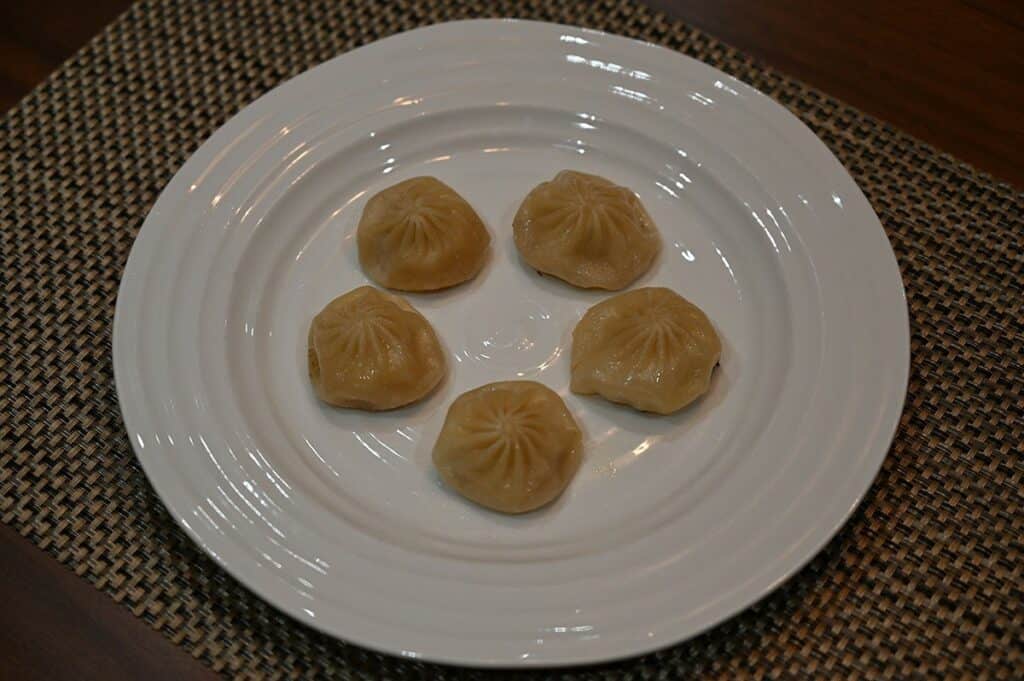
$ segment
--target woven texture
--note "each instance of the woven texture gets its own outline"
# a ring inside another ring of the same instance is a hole
[[[349,646],[296,624],[242,588],[195,548],[164,511],[131,452],[119,414],[111,370],[110,333],[119,277],[138,229],[161,188],[197,146],[231,115],[279,82],[341,52],[406,29],[450,19],[483,16],[519,16],[588,26],[667,45],[733,74],[787,105],[825,140],[863,188],[886,228],[906,283],[912,326],[912,364],[907,404],[894,445],[872,490],[847,526],[808,567],[763,602],[695,640],[643,658],[605,666],[550,673],[558,678],[645,679],[677,678],[756,679],[801,676],[877,679],[932,677],[1019,679],[1024,675],[1024,517],[1022,263],[1024,195],[828,97],[766,68],[698,31],[630,2],[469,2],[438,0],[375,3],[370,1],[146,2],[133,7],[0,122],[0,220],[3,262],[0,381],[0,518],[213,668],[238,677],[455,678],[485,676],[478,672],[407,662]]]

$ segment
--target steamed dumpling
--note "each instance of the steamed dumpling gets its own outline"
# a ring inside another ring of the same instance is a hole
[[[582,436],[576,423],[558,394],[540,383],[529,381],[509,381],[488,384],[463,394],[452,403],[433,451],[433,461],[443,481],[465,497],[483,506],[506,513],[526,512],[547,504],[563,491],[579,467],[582,450]]]
[[[368,276],[382,286],[405,291],[429,291],[449,287],[473,278],[482,268],[486,260],[490,237],[480,218],[470,205],[450,187],[433,177],[416,177],[399,183],[376,194],[367,202],[357,229],[357,240],[360,263]]]
[[[591,307],[574,329],[571,354],[571,390],[578,394],[597,394],[613,402],[627,404],[639,410],[668,414],[681,409],[708,390],[712,372],[721,355],[721,342],[707,316],[697,307],[671,290],[664,288],[642,288],[617,295]]]
[[[392,409],[420,400],[435,388],[446,373],[445,355],[430,323],[402,298],[369,286],[362,286],[332,300],[312,321],[308,335],[308,363],[309,375],[317,396],[323,401],[334,406],[371,410]]]
[[[634,192],[598,176],[565,169],[553,179],[534,188],[523,201],[513,221],[515,243],[524,260],[535,269],[555,276],[579,287],[617,290],[625,287],[649,269],[660,248],[660,241],[656,227]]]

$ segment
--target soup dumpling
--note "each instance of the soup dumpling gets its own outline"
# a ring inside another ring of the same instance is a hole
[[[335,406],[377,411],[396,408],[420,400],[434,389],[446,373],[445,355],[431,324],[401,297],[363,285],[333,300],[313,319],[308,332],[308,367],[310,379],[317,395],[321,400]]]
[[[483,268],[491,237],[476,212],[455,190],[434,177],[416,177],[399,183],[376,194],[368,200],[357,228],[357,243],[360,263],[366,274],[377,283],[388,288],[407,291],[427,291],[447,288],[473,278]]]
[[[563,491],[579,467],[582,453],[582,435],[575,421],[558,394],[542,384],[531,381],[509,381],[488,384],[463,394],[452,403],[433,451],[433,461],[442,480],[461,495],[483,506],[506,513],[520,513],[530,511],[549,503]]]
[[[649,269],[661,246],[656,226],[636,195],[630,190],[598,176],[565,169],[552,180],[538,185],[524,199],[513,220],[514,240],[521,255],[528,264],[542,273],[550,274],[581,288],[622,289]]]
[[[573,331],[571,355],[571,390],[579,395],[597,394],[613,402],[626,404],[643,411],[668,414],[683,408],[708,390],[712,373],[721,356],[721,342],[710,321],[699,308],[669,289],[653,287],[628,291],[600,302],[588,310]]]

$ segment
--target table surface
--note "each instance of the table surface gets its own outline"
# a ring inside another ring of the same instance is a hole
[[[911,133],[1017,187],[1024,187],[1024,131],[1018,123],[1024,107],[1024,6],[1014,0],[987,0],[890,3],[876,0],[823,3],[812,8],[795,0],[650,0],[652,4],[805,81]],[[4,634],[0,639],[0,679],[213,678],[213,673],[151,629],[146,624],[7,527],[0,524],[0,602],[4,602]],[[0,110],[7,110],[129,4],[123,0],[95,0],[87,5],[69,0],[37,0],[30,2],[0,1]]]

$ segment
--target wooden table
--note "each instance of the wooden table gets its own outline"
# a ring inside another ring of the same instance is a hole
[[[890,2],[870,0],[812,4],[791,0],[651,0],[651,3],[735,45],[741,49],[1019,187],[1024,187],[1024,128],[1019,124],[1024,108],[1024,6],[1014,0],[950,0]],[[213,673],[151,629],[147,625],[4,525],[0,525],[0,600],[4,610],[0,650],[0,679],[96,679],[127,678],[166,679],[213,678]],[[0,6],[0,110],[8,109],[130,3],[123,0],[94,0],[87,5],[70,0],[1,1]]]

